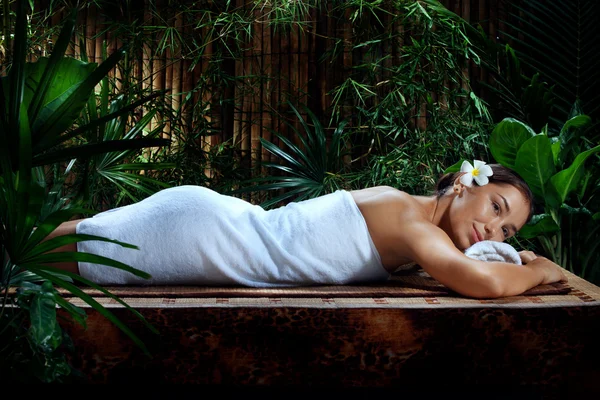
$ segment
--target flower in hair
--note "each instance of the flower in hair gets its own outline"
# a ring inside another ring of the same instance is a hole
[[[460,177],[460,182],[466,186],[472,186],[473,179],[480,186],[486,185],[489,181],[488,177],[493,175],[493,172],[490,166],[486,165],[486,163],[482,161],[478,160],[474,160],[474,166],[466,160],[464,160],[461,166],[460,172],[467,172]]]

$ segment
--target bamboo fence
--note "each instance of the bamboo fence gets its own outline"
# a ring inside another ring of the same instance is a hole
[[[129,62],[132,67],[128,72],[119,65],[111,75],[119,89],[135,83],[145,92],[167,90],[162,100],[165,105],[178,112],[177,118],[167,120],[161,136],[174,138],[176,131],[180,135],[196,135],[210,123],[215,129],[214,134],[200,139],[206,148],[230,141],[240,149],[243,162],[250,167],[261,161],[271,161],[271,156],[260,144],[260,137],[279,144],[272,131],[288,134],[286,121],[300,130],[300,123],[291,117],[286,101],[293,100],[293,104],[305,104],[320,117],[327,115],[332,103],[331,91],[345,80],[356,66],[364,60],[366,48],[352,49],[350,18],[332,18],[326,10],[311,9],[308,24],[287,30],[268,24],[265,18],[269,11],[269,2],[265,1],[261,7],[256,7],[257,2],[249,0],[230,0],[235,6],[246,13],[254,7],[254,18],[250,27],[252,34],[237,58],[225,57],[217,68],[230,75],[238,82],[234,85],[224,85],[219,82],[203,82],[217,51],[224,51],[225,45],[215,40],[203,47],[202,56],[192,60],[186,53],[185,42],[180,46],[170,46],[159,52],[159,43],[168,39],[164,30],[155,34],[152,41],[145,41],[133,50]],[[109,18],[131,18],[124,25],[138,23],[133,17],[121,15],[122,2],[114,2],[114,8],[99,9],[94,2],[89,2],[78,15],[78,30],[67,54],[79,58],[84,50],[90,62],[102,62],[104,45],[108,54],[122,45],[122,33],[108,30],[106,24]],[[209,34],[206,28],[197,28],[198,21],[187,21],[181,7],[214,10],[217,0],[191,1],[177,0],[139,0],[129,2],[130,6],[136,8],[134,16],[151,26],[164,26],[188,39],[198,39]],[[503,1],[479,0],[441,0],[443,5],[472,23],[479,23],[491,37],[495,37],[499,28],[498,21],[507,16]],[[384,41],[382,57],[390,55],[384,62],[385,67],[399,61],[404,40],[403,26],[397,23],[389,29],[400,34],[395,39]],[[471,63],[464,69],[464,88],[468,78],[476,91],[485,91],[477,83],[488,79],[486,72]],[[427,126],[424,105],[414,108],[414,125],[422,129]],[[342,46],[342,56],[333,63],[322,60],[322,55],[332,50],[332,46]],[[34,10],[43,10],[49,6],[50,0],[36,0]],[[50,25],[58,26],[65,14],[54,13]],[[163,117],[160,113],[151,124],[150,129],[157,127]],[[384,21],[391,24],[391,15],[385,15]],[[351,114],[350,103],[342,113]],[[382,71],[380,79],[385,80],[388,72]],[[298,138],[290,134],[290,139],[298,143]]]

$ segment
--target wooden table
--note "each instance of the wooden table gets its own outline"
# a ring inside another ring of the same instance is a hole
[[[72,365],[84,373],[90,383],[126,383],[144,387],[158,383],[190,383],[227,388],[272,388],[290,393],[300,393],[307,388],[322,393],[322,389],[354,391],[367,389],[419,393],[457,388],[482,388],[494,390],[526,389],[557,397],[561,390],[600,398],[600,288],[568,272],[568,290],[558,294],[530,294],[493,300],[467,299],[445,290],[421,270],[405,275],[402,279],[425,282],[425,286],[400,288],[401,294],[391,291],[377,292],[377,287],[366,288],[369,295],[360,295],[361,289],[341,288],[341,292],[319,290],[311,296],[310,288],[296,291],[261,289],[179,287],[175,288],[112,288],[114,292],[139,311],[161,333],[153,334],[130,312],[108,297],[96,297],[141,338],[153,355],[150,360],[122,331],[89,307],[87,332],[75,325],[65,326],[74,341],[76,352],[71,358]],[[72,303],[83,305],[77,298]]]

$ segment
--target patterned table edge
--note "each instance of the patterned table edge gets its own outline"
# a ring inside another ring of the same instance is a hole
[[[558,296],[535,296],[517,296],[506,298],[490,300],[440,297],[390,298],[386,297],[376,298],[325,298],[321,297],[309,298],[286,298],[258,297],[245,298],[241,297],[189,298],[121,298],[125,303],[134,308],[207,308],[211,307],[222,308],[242,308],[246,307],[261,308],[279,308],[283,307],[300,308],[317,308],[332,309],[355,308],[389,308],[406,309],[471,308],[552,308],[600,306],[600,301],[584,295],[580,297],[574,295],[570,296],[562,295]],[[107,298],[95,299],[106,308],[125,308],[114,299]],[[69,301],[82,308],[90,307],[87,303],[75,297]]]
[[[324,297],[320,296],[310,297],[194,297],[181,298],[161,297],[120,297],[120,299],[133,308],[206,308],[210,307],[225,308],[245,307],[268,308],[286,307],[299,308],[321,308],[328,309],[361,308],[431,309],[444,308],[547,308],[600,306],[600,288],[570,272],[564,271],[569,280],[568,284],[572,289],[568,294],[535,296],[514,296],[495,299],[476,299],[446,296],[416,297]],[[94,297],[96,301],[107,308],[126,308],[121,304],[110,297]],[[84,308],[92,307],[77,297],[66,299],[75,305]]]

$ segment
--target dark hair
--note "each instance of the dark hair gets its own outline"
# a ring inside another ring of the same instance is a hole
[[[524,196],[528,202],[530,207],[528,217],[526,222],[530,221],[535,212],[535,206],[533,193],[527,184],[519,174],[512,170],[499,164],[488,164],[492,169],[493,175],[489,177],[489,182],[499,184],[508,184],[517,188]],[[439,198],[444,195],[448,188],[452,186],[460,172],[444,174],[437,182],[435,188],[435,195]]]

